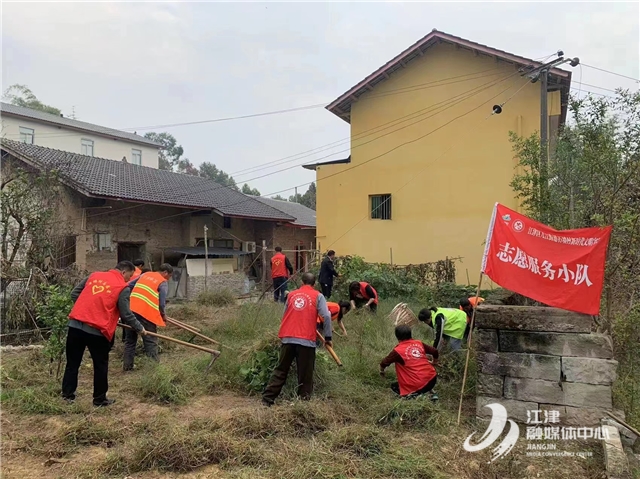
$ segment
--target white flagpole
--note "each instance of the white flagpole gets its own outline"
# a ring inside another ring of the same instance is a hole
[[[478,302],[487,259],[489,248],[493,233],[497,211],[498,204],[496,201],[493,211],[488,230],[481,266],[481,270],[476,292],[475,301],[473,308],[470,324],[469,334],[467,342],[467,351],[464,370],[459,403],[459,407],[457,420],[457,424],[460,425],[462,407],[465,388],[470,355],[473,330]]]

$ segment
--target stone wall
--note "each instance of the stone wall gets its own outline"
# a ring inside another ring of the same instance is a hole
[[[589,427],[598,426],[606,411],[612,411],[612,384],[616,377],[617,361],[613,360],[613,351],[611,338],[605,335],[591,333],[591,317],[554,308],[540,307],[483,305],[477,309],[476,322],[478,329],[474,333],[477,352],[477,416],[488,417],[492,413],[484,405],[496,402],[503,404],[512,420],[527,422],[527,410],[554,410],[560,412],[560,420],[563,424]]]
[[[237,295],[242,295],[245,284],[246,276],[243,272],[233,273],[234,274],[228,273],[215,274],[207,276],[207,286],[209,291],[221,291],[227,289]],[[204,285],[204,276],[189,276],[187,284],[187,299],[195,299],[199,294],[205,290]]]

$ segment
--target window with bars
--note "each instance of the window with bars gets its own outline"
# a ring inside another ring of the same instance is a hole
[[[391,220],[391,194],[383,194],[381,195],[370,195],[370,218],[373,219],[387,220]]]
[[[96,233],[96,244],[98,251],[112,251],[112,242],[110,233]]]

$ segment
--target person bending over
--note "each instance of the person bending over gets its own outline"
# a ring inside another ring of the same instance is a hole
[[[433,347],[440,349],[445,342],[449,344],[451,350],[456,351],[461,348],[467,327],[467,315],[464,311],[457,309],[432,307],[423,309],[419,312],[418,317],[419,321],[424,322],[435,330],[435,337]]]
[[[438,350],[418,340],[412,339],[411,327],[405,325],[400,325],[395,328],[395,334],[399,344],[380,362],[380,375],[384,377],[386,368],[394,363],[398,381],[391,384],[391,388],[394,392],[404,398],[413,398],[428,393],[432,393],[431,400],[437,400],[437,395],[432,392],[437,380],[437,373],[434,366],[437,362],[438,356]],[[429,361],[427,355],[431,355],[435,359],[433,363]]]

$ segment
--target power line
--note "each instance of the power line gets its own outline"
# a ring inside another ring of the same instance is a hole
[[[242,171],[253,170],[244,174],[232,173],[230,175],[243,176],[258,171],[275,167],[276,165],[288,163],[312,156],[323,151],[329,150],[339,146],[339,143],[347,143],[351,142],[352,146],[344,150],[341,150],[319,158],[315,158],[315,162],[340,153],[350,151],[370,142],[353,145],[353,141],[361,139],[413,119],[417,118],[433,111],[450,102],[456,101],[474,90],[482,89],[488,85],[493,85],[497,81],[493,80],[484,84],[478,86],[468,91],[455,95],[403,116],[369,129],[347,138],[330,144],[325,147],[320,147],[311,154],[300,154],[287,157],[244,170]],[[507,79],[515,75],[511,74]],[[240,180],[245,182],[252,180]]]
[[[516,72],[500,80],[496,81],[492,81],[456,96],[460,97],[436,114],[441,113],[474,96],[489,88],[497,85],[518,74]],[[146,205],[146,203],[142,203],[115,210],[107,211],[93,215],[87,215],[87,219],[110,214],[141,207]],[[354,149],[369,143],[389,134],[407,128],[427,119],[427,117],[419,120],[399,128],[393,131],[372,139],[367,142],[353,147]],[[254,197],[248,196],[241,201],[219,206],[218,208],[211,208],[195,210],[195,211],[206,211],[212,209],[227,208],[244,202],[253,201]],[[183,198],[195,194],[201,193],[210,189],[210,184],[206,188],[196,190],[190,189],[186,191],[178,198]],[[274,195],[303,186],[308,185],[313,182],[309,182],[304,184],[288,188],[262,196],[264,197]],[[192,214],[194,210],[190,210],[173,216],[178,216],[182,214]],[[269,174],[260,176],[265,177],[280,172],[276,171]],[[145,222],[143,224],[154,222],[155,221]],[[298,166],[286,168],[289,169],[294,168]],[[436,115],[435,114],[428,117],[429,118]],[[444,101],[449,103],[449,100]]]
[[[420,119],[419,120],[394,130],[392,130],[365,142],[359,144],[351,148],[341,151],[344,152],[349,151],[365,145],[396,132],[414,125],[434,116],[442,112],[438,112]],[[483,88],[471,95],[458,99],[442,111],[450,108],[485,90],[502,82],[514,75],[512,75],[498,82]],[[243,180],[247,182],[259,179],[281,172],[301,166],[300,164],[297,164],[259,176]],[[318,159],[319,160],[338,154],[334,153]]]
[[[133,127],[120,129],[119,131],[136,130],[149,130],[182,126],[222,122],[243,119],[281,114],[312,109],[323,107],[330,102],[328,102],[299,107],[272,111],[229,117],[161,125]],[[483,75],[483,73],[504,69],[502,66],[490,69],[442,79],[391,90],[377,95],[373,95],[368,98],[373,98],[406,93],[426,88],[430,88],[483,78],[500,74],[498,73]],[[77,134],[62,134],[54,133],[48,134],[39,134],[38,137],[53,138],[75,136]],[[19,134],[11,134],[10,136],[19,136]],[[449,82],[447,81],[459,79],[458,80]],[[464,77],[470,77],[468,78],[460,79]]]
[[[620,77],[635,81],[636,82],[640,82],[640,79],[621,74],[608,70],[590,65],[582,63],[581,63],[583,66],[596,70],[611,74]]]
[[[440,126],[416,138],[400,144],[381,154],[375,156],[361,163],[356,164],[351,167],[319,179],[317,179],[316,183],[357,168],[358,168],[389,154],[398,149],[409,144],[417,142],[438,131],[461,118],[475,111],[487,103],[493,100],[510,89],[513,85],[508,86],[508,87],[476,107],[462,114],[457,116]],[[135,225],[152,223],[169,217],[164,217]],[[236,203],[225,205],[227,207],[242,203],[242,201]],[[170,217],[178,216],[182,214],[187,214],[187,212],[176,215],[171,215]],[[277,194],[275,193],[270,193],[269,195]],[[529,82],[528,78],[525,83]]]

